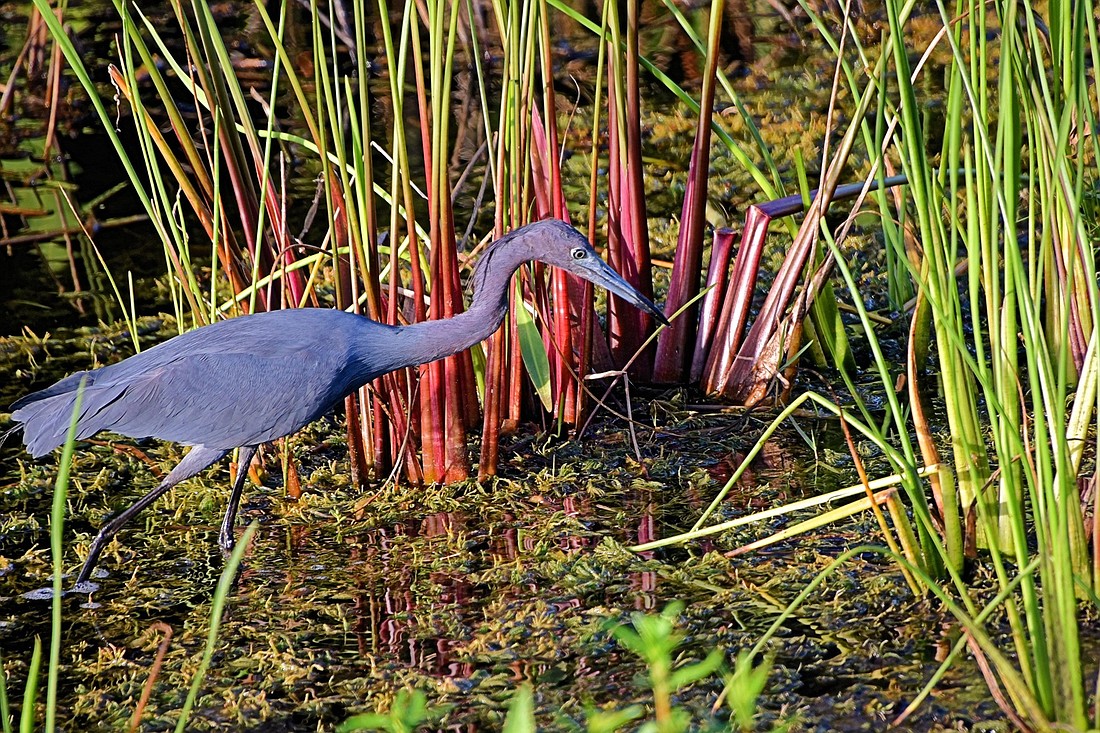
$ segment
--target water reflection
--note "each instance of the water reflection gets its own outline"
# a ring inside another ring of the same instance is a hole
[[[385,660],[383,664],[415,669],[424,674],[437,677],[466,678],[473,672],[473,664],[455,658],[454,651],[462,642],[469,624],[476,622],[471,602],[475,599],[472,585],[462,571],[420,568],[417,561],[431,554],[436,538],[449,546],[465,534],[467,518],[462,512],[439,512],[427,516],[418,523],[400,523],[367,532],[347,541],[350,558],[350,579],[354,589],[351,611],[356,649],[361,656]],[[416,543],[413,557],[409,556],[412,539],[429,540],[428,544]]]

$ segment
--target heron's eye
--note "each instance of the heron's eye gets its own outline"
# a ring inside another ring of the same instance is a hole
[[[576,247],[571,250],[571,255],[574,260],[581,260],[587,258],[587,253],[585,249],[580,247]]]

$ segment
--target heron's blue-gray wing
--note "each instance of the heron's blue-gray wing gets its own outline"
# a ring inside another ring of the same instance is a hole
[[[75,393],[82,379],[87,379],[86,386],[90,386],[95,380],[95,370],[90,371],[80,371],[67,376],[46,389],[26,395],[12,403],[11,408],[13,412],[33,403],[63,394]]]
[[[84,439],[106,429],[134,438],[154,437],[186,444],[225,449],[257,444],[293,433],[320,415],[340,397],[343,386],[337,366],[344,363],[329,352],[312,349],[295,349],[268,355],[252,353],[201,353],[193,355],[173,354],[170,360],[162,358],[137,370],[144,354],[122,363],[92,373],[95,381],[84,389],[77,438]],[[42,456],[63,442],[75,400],[75,384],[73,390],[56,390],[19,408],[12,417],[23,424],[25,442],[31,455]]]
[[[317,417],[352,388],[406,361],[388,345],[398,330],[348,313],[323,309],[292,309],[236,318],[191,331],[113,365],[67,377],[47,389],[26,396],[14,405],[13,419],[23,425],[24,441],[32,455],[41,456],[63,443],[81,377],[88,376],[77,434],[83,439],[103,430],[112,430],[131,437],[155,437],[188,444],[224,448],[260,443],[290,434]]]
[[[304,350],[266,356],[254,354],[203,354],[181,357],[129,380],[115,396],[112,389],[105,393],[110,398],[81,419],[81,434],[107,430],[136,438],[153,437],[180,443],[226,449],[263,443],[295,432],[322,414],[340,397],[339,370],[334,370],[322,353]]]

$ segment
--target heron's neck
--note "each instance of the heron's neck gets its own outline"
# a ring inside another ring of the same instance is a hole
[[[508,310],[508,296],[512,275],[530,257],[520,248],[504,248],[484,253],[473,276],[475,291],[469,310],[449,318],[415,323],[400,329],[400,341],[404,350],[400,355],[404,365],[424,364],[464,350],[487,339],[498,329]]]
[[[486,299],[476,297],[468,310],[452,317],[415,323],[400,329],[400,341],[404,349],[400,356],[405,365],[417,365],[431,362],[462,351],[485,340],[498,329],[506,314],[508,305],[506,296],[492,303]]]

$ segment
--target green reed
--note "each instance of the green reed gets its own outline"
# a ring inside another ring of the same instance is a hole
[[[1042,731],[1058,724],[1080,730],[1096,725],[1096,693],[1086,694],[1085,679],[1096,673],[1082,657],[1079,636],[1079,604],[1096,601],[1097,566],[1088,546],[1079,486],[1083,443],[1095,432],[1096,396],[1095,348],[1098,293],[1086,195],[1100,178],[1096,142],[1076,129],[1095,129],[1098,104],[1085,68],[1097,57],[1095,19],[1084,5],[1051,2],[1044,21],[1030,4],[962,2],[951,8],[938,4],[945,31],[936,41],[950,49],[941,148],[930,148],[926,132],[930,121],[918,93],[919,76],[929,70],[910,67],[910,45],[895,42],[890,53],[897,90],[882,92],[881,113],[894,118],[901,137],[882,136],[883,159],[898,161],[909,179],[908,200],[895,216],[912,220],[923,257],[900,259],[919,292],[908,373],[911,416],[925,464],[940,463],[939,442],[921,415],[920,397],[935,389],[945,404],[949,433],[947,469],[939,471],[936,500],[939,531],[925,535],[941,545],[960,610],[976,629],[984,629],[984,618],[959,572],[967,547],[980,546],[995,572],[1011,634],[1002,643],[987,634],[970,636],[971,651],[989,660],[987,682],[1005,688],[1004,708],[1017,725]],[[939,380],[918,370],[920,319],[930,320]],[[905,5],[890,1],[886,6],[891,38],[906,38]],[[897,225],[884,230],[895,252],[909,250]],[[962,257],[967,259],[965,281],[959,285],[955,268]]]

